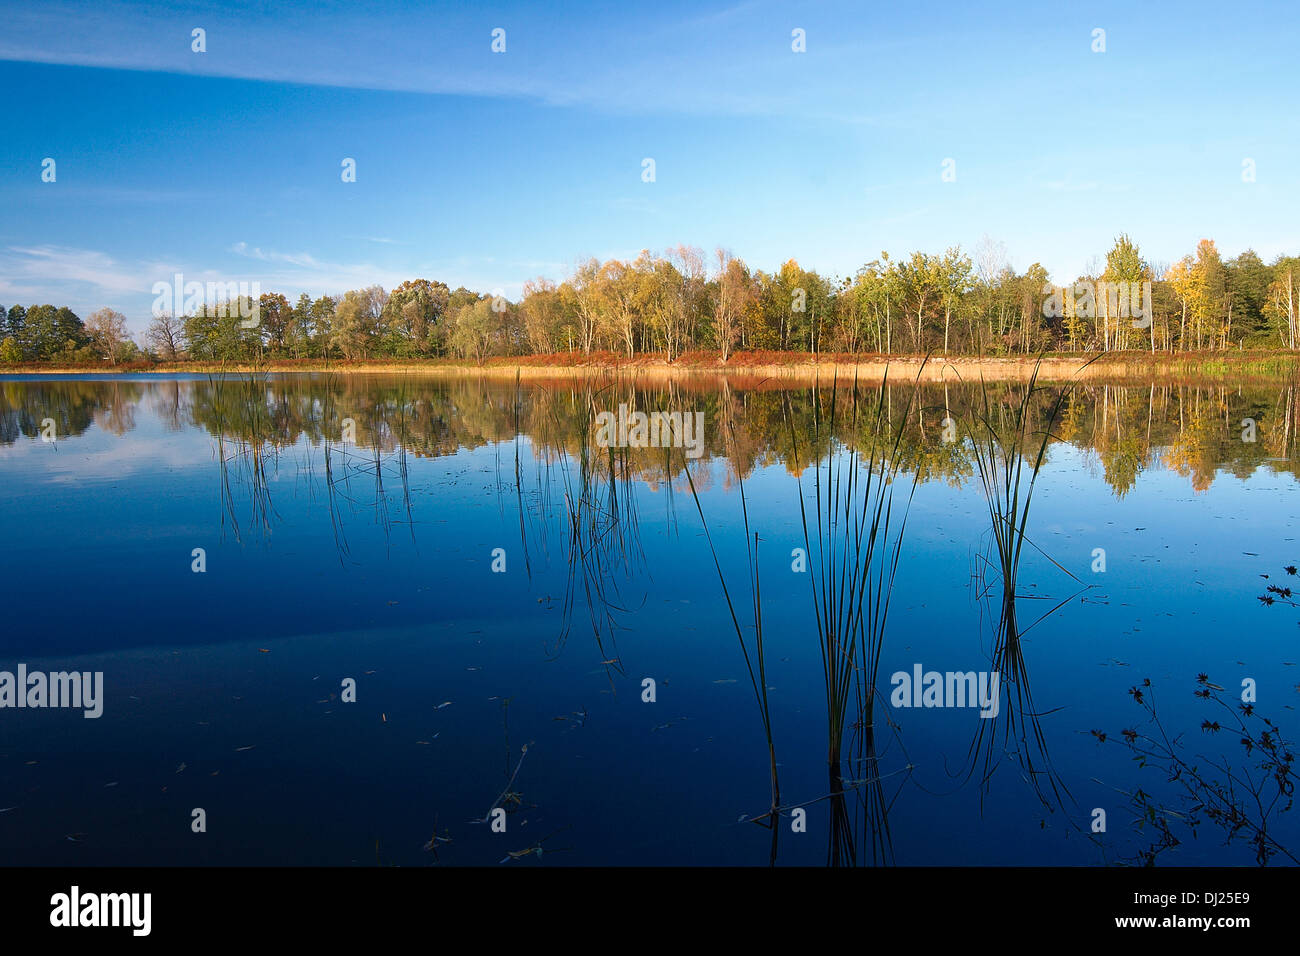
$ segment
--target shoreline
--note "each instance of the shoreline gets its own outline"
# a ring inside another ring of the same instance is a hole
[[[834,380],[878,382],[886,375],[895,382],[917,379],[933,383],[986,380],[1027,382],[1038,364],[1038,380],[1052,382],[1242,376],[1262,380],[1290,380],[1300,369],[1300,354],[1283,352],[1207,352],[1151,355],[1145,352],[1045,355],[1040,362],[1034,357],[919,356],[905,355],[814,356],[807,353],[737,353],[724,365],[715,354],[695,353],[670,363],[656,354],[630,359],[606,353],[584,356],[571,354],[493,358],[481,363],[447,359],[373,360],[337,360],[297,359],[231,363],[203,362],[138,363],[116,367],[48,366],[35,363],[0,367],[0,375],[98,376],[248,374],[252,373],[377,375],[406,374],[494,379],[575,379],[630,376],[652,380],[774,380],[798,384]]]

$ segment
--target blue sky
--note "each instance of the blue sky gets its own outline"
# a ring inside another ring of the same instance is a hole
[[[260,282],[263,291],[326,293],[423,277],[514,296],[528,277],[562,278],[579,257],[629,256],[681,243],[727,247],[754,266],[772,270],[788,257],[828,274],[846,275],[879,254],[975,246],[985,233],[1002,242],[1017,269],[1040,260],[1059,281],[1074,277],[1126,230],[1152,260],[1174,261],[1208,236],[1229,256],[1252,246],[1266,258],[1300,249],[1300,123],[1294,117],[1298,9],[1294,3],[744,3],[554,4],[325,3],[321,4],[76,2],[0,3],[0,304],[67,303],[83,315],[104,304],[123,311],[137,332],[148,320],[152,283],[172,278]],[[340,181],[343,158],[357,160],[357,182]],[[207,53],[191,52],[193,28],[206,30]],[[41,182],[43,158],[56,159],[57,182]],[[493,28],[506,29],[506,53],[491,52]],[[805,30],[807,53],[791,52],[793,29]],[[643,158],[655,159],[656,182],[642,182]],[[1094,28],[1105,29],[1106,52],[1092,52]],[[942,182],[942,162],[955,159],[956,181]],[[1255,160],[1256,182],[1241,181],[1245,158]]]

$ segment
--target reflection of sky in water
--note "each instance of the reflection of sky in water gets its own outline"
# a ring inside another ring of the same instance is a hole
[[[623,605],[615,646],[596,647],[580,596],[567,642],[557,648],[567,578],[560,521],[540,521],[531,438],[520,439],[530,512],[526,570],[513,479],[513,441],[443,457],[407,459],[413,526],[408,526],[394,457],[385,457],[385,504],[376,510],[374,478],[356,470],[338,510],[346,552],[337,545],[319,451],[300,443],[267,465],[275,518],[267,535],[250,522],[249,487],[232,472],[238,541],[224,512],[214,438],[200,428],[167,429],[147,399],[135,404],[132,429],[116,436],[97,425],[54,446],[24,437],[0,449],[0,572],[7,596],[0,668],[105,670],[107,706],[97,722],[64,712],[0,711],[0,803],[19,808],[0,817],[0,842],[13,862],[374,862],[422,863],[434,825],[454,839],[439,852],[446,863],[492,863],[545,837],[552,863],[766,863],[768,832],[736,819],[767,809],[767,759],[756,704],[688,489],[635,486],[646,573],[616,577]],[[891,710],[902,736],[879,746],[898,863],[1096,863],[1103,859],[1084,834],[1093,806],[1108,809],[1113,856],[1136,850],[1119,788],[1160,788],[1159,771],[1138,772],[1114,738],[1143,719],[1126,690],[1150,676],[1165,722],[1199,748],[1222,744],[1197,729],[1210,710],[1191,693],[1202,670],[1234,693],[1244,676],[1258,681],[1259,709],[1291,732],[1300,674],[1296,608],[1263,608],[1255,598],[1296,559],[1294,478],[1262,467],[1245,480],[1221,472],[1206,490],[1155,462],[1117,499],[1092,452],[1055,445],[1035,493],[1028,535],[1056,563],[1029,547],[1020,574],[1022,628],[1066,598],[1070,601],[1024,634],[1024,654],[1054,767],[1078,804],[1045,808],[1006,755],[983,802],[964,772],[977,717],[972,710]],[[984,670],[992,635],[970,585],[989,519],[977,484],[930,481],[916,489],[882,660],[882,684],[894,670]],[[803,546],[795,478],[776,463],[745,476],[751,528],[759,533],[769,680],[784,802],[805,802],[826,793],[824,692],[807,576],[791,573],[791,549]],[[749,607],[738,494],[717,460],[701,501],[737,604]],[[810,805],[808,834],[781,834],[780,862],[825,863],[828,803]],[[523,797],[504,838],[469,820],[483,817],[531,740],[516,787]],[[1252,862],[1247,847],[1224,851],[1208,828],[1167,862]],[[221,840],[192,841],[188,810],[203,805]],[[358,679],[358,703],[331,701],[346,676]],[[509,572],[489,573],[492,548],[507,548]],[[659,680],[657,703],[640,702],[643,676]],[[190,573],[191,549],[207,549],[207,574]],[[1094,548],[1106,549],[1106,573],[1091,572]],[[551,501],[563,502],[564,483],[553,469]],[[1280,830],[1294,843],[1298,827],[1283,815]],[[617,656],[625,674],[600,665]]]

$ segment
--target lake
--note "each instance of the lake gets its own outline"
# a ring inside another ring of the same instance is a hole
[[[0,573],[5,595],[0,672],[103,674],[99,717],[80,707],[20,707],[0,694],[0,841],[9,864],[595,865],[1184,864],[1291,864],[1300,852],[1300,818],[1287,811],[1300,677],[1294,598],[1298,394],[1293,384],[1149,383],[1055,385],[987,384],[792,387],[769,382],[485,381],[472,377],[306,375],[0,377]],[[692,433],[657,417],[643,435],[634,413],[680,414]]]

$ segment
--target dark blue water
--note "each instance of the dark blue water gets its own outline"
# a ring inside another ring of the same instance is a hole
[[[766,673],[783,808],[774,858],[780,864],[1097,864],[1135,859],[1159,834],[1135,827],[1130,794],[1140,788],[1174,811],[1190,798],[1156,761],[1140,768],[1121,731],[1152,727],[1128,690],[1143,682],[1179,752],[1221,763],[1270,797],[1268,772],[1231,732],[1202,731],[1203,720],[1228,721],[1247,677],[1256,685],[1254,709],[1296,739],[1300,608],[1257,600],[1297,560],[1294,398],[1290,386],[1079,386],[1059,421],[1034,493],[1017,587],[1022,689],[1032,689],[1032,710],[1017,709],[1003,686],[1000,721],[982,721],[974,709],[890,707],[890,676],[899,670],[990,671],[999,606],[982,595],[981,558],[990,541],[990,517],[969,448],[941,441],[939,419],[967,420],[973,396],[928,389],[905,416],[906,387],[889,395],[904,436],[901,489],[920,468],[899,559],[879,668],[874,762],[858,762],[857,734],[847,732],[839,786],[828,772],[826,691],[810,574],[792,571],[792,549],[805,547],[799,500],[813,495],[813,459],[843,463],[854,440],[841,419],[833,445],[810,390],[497,385],[374,377],[0,379],[0,570],[4,599],[0,670],[104,672],[103,711],[0,708],[0,846],[12,864],[276,864],[373,865],[768,864],[773,832],[750,821],[770,808],[769,758],[759,706],[700,517],[701,510],[743,629],[754,623],[740,490],[758,542]],[[619,461],[611,506],[608,449],[592,448],[591,409],[616,406],[624,392],[641,407],[703,411],[706,453],[691,465],[700,510],[681,470],[681,450],[636,449]],[[1173,817],[1179,841],[1157,863],[1255,863],[1256,848],[1207,818],[1193,831]],[[1275,805],[1266,820],[1269,837],[1294,854],[1300,843],[1298,818]],[[1230,707],[1194,696],[1205,673]],[[1011,409],[1022,387],[1001,389],[993,407]],[[981,723],[993,725],[992,746],[971,749]],[[495,806],[506,810],[504,834],[484,821]],[[1257,421],[1257,440],[1242,442],[1243,417]],[[205,810],[207,832],[191,831],[193,809]],[[356,681],[356,702],[340,700],[345,678]],[[357,423],[355,441],[342,441],[342,418]],[[1091,830],[1096,808],[1106,810],[1106,832]],[[796,804],[807,813],[803,833],[792,830]],[[573,540],[571,511],[589,532]]]

